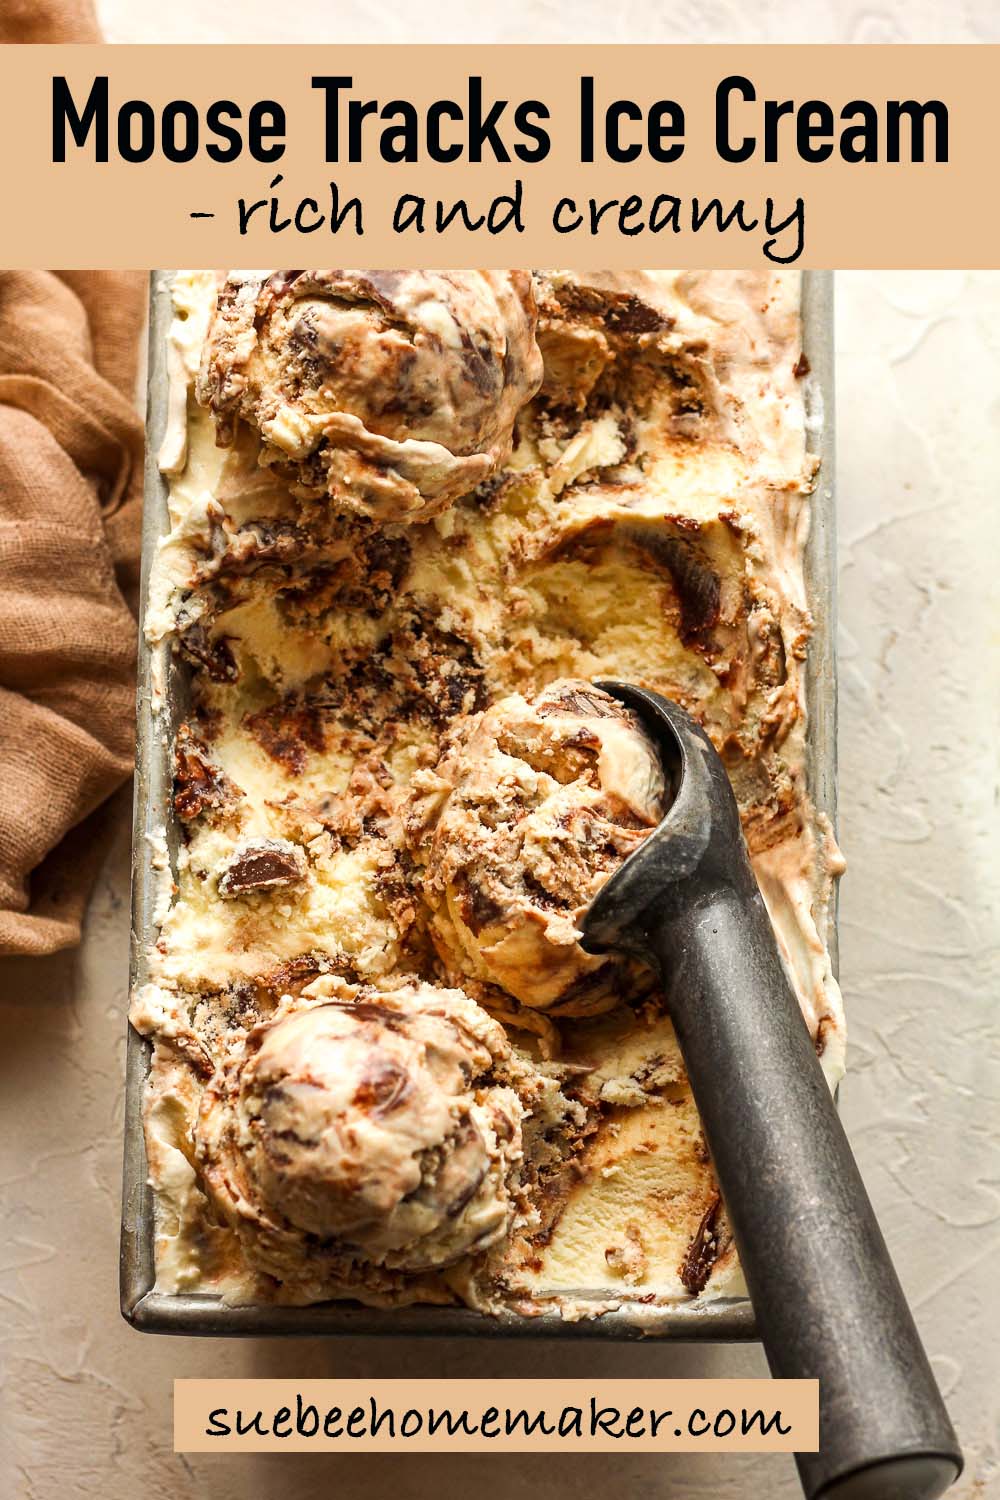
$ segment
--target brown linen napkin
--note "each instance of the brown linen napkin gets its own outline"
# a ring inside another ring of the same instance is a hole
[[[0,0],[0,43],[96,43],[102,41],[91,0]]]
[[[142,428],[132,402],[145,287],[141,273],[0,271],[0,954],[51,952],[78,942],[83,909],[104,850],[99,806],[130,773],[133,752],[135,624],[131,611],[137,587]],[[99,41],[89,3],[0,0],[0,42]]]

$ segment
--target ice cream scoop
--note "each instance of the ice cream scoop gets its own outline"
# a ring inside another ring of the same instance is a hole
[[[509,454],[516,415],[542,383],[542,359],[535,339],[536,309],[531,277],[524,271],[413,271],[309,270],[267,273],[232,271],[220,289],[197,383],[198,397],[215,413],[219,442],[229,444],[240,419],[261,434],[261,460],[284,474],[303,497],[328,497],[336,506],[384,521],[426,519],[481,484]]]
[[[800,1477],[809,1500],[936,1500],[962,1470],[961,1453],[781,958],[742,835],[737,805],[721,760],[704,731],[678,706],[651,692],[611,681],[600,685],[638,715],[659,748],[672,795],[661,824],[597,895],[582,922],[587,950],[631,954],[659,971],[734,1233],[769,1363],[776,1378],[818,1378],[820,1392],[820,1451],[798,1455]]]
[[[632,712],[587,682],[561,679],[530,702],[516,693],[459,723],[435,773],[418,776],[407,828],[416,857],[426,865],[425,893],[432,911],[431,933],[450,976],[499,986],[524,1006],[564,1014],[589,1014],[620,1002],[625,977],[621,961],[586,953],[580,944],[579,919],[602,884],[660,820],[664,789],[657,752]],[[637,973],[625,989],[639,984]]]
[[[410,984],[385,994],[371,993],[294,1008],[255,1029],[205,1090],[196,1131],[196,1151],[207,1190],[223,1216],[238,1232],[250,1263],[285,1283],[315,1272],[317,1255],[344,1266],[359,1262],[395,1270],[415,1271],[443,1267],[505,1235],[514,1213],[514,1184],[520,1153],[522,1108],[515,1092],[497,1081],[493,1071],[510,1053],[503,1030],[466,995],[425,984]]]

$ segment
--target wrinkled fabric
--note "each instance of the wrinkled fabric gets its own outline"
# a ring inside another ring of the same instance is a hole
[[[142,428],[133,402],[144,297],[144,278],[140,273],[0,271],[0,953],[45,954],[78,942],[84,907],[104,850],[99,808],[131,771],[134,739],[135,606],[138,577]],[[0,41],[99,41],[90,4],[9,0],[0,13]]]

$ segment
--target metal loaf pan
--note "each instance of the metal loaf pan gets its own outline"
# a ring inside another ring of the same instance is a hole
[[[141,1106],[151,1050],[150,1043],[128,1027],[120,1285],[123,1316],[141,1331],[211,1336],[370,1334],[625,1340],[659,1336],[684,1341],[746,1341],[756,1338],[752,1306],[742,1298],[622,1310],[572,1322],[563,1321],[556,1310],[533,1318],[507,1312],[491,1317],[463,1308],[438,1306],[373,1309],[346,1301],[294,1308],[263,1305],[228,1307],[215,1295],[167,1294],[154,1289],[154,1193],[148,1182]],[[808,598],[814,621],[806,681],[809,714],[807,772],[815,805],[836,826],[836,546],[834,492],[833,289],[831,272],[804,272],[803,277],[803,343],[809,364],[810,447],[821,459],[805,565]],[[156,934],[153,918],[156,886],[151,835],[165,826],[172,856],[178,832],[171,813],[171,745],[176,722],[183,716],[187,689],[185,668],[172,658],[168,643],[151,650],[140,634],[137,707],[138,713],[134,816],[130,989],[148,980],[146,951]],[[167,335],[172,316],[170,272],[157,271],[151,277],[145,485],[142,560],[142,614],[144,618],[150,570],[158,542],[168,529],[167,486],[156,464],[167,413]],[[152,707],[153,677],[166,684],[167,708],[158,716]],[[827,934],[836,971],[836,897]],[[591,1290],[596,1300],[608,1294]]]

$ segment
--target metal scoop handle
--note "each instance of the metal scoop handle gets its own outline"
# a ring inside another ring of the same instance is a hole
[[[619,946],[639,955],[659,971],[737,1245],[770,1368],[779,1378],[818,1378],[820,1385],[820,1451],[796,1456],[808,1500],[937,1500],[962,1470],[961,1452],[781,958],[770,920],[750,865],[729,780],[707,736],[681,710],[656,695],[605,682],[603,687],[638,711],[675,771],[676,799],[663,824],[600,893],[585,922],[588,947]]]

